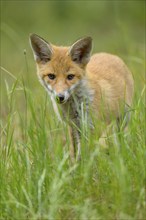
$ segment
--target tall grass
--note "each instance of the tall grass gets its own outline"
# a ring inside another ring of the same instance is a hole
[[[145,187],[144,183],[145,179],[145,138],[144,109],[145,105],[144,100],[145,87],[135,93],[133,108],[131,114],[131,119],[127,132],[121,133],[116,132],[109,137],[110,141],[110,145],[108,150],[101,150],[98,145],[98,138],[95,134],[94,138],[89,132],[88,142],[84,137],[82,141],[82,158],[81,162],[73,165],[70,162],[68,150],[69,141],[67,127],[58,121],[53,111],[52,105],[47,94],[42,93],[40,97],[27,87],[23,78],[14,79],[11,89],[7,84],[7,92],[8,114],[4,123],[2,120],[1,143],[1,219],[13,220],[28,219],[112,219],[135,219],[145,219]],[[23,111],[18,107],[17,102],[18,94],[23,101]],[[98,123],[100,128],[100,121]]]

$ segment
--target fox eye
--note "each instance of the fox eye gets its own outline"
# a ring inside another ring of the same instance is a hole
[[[49,79],[54,80],[56,78],[55,74],[50,74],[52,73],[48,74]]]
[[[70,73],[67,77],[68,80],[72,80],[73,79],[75,75],[71,74]]]

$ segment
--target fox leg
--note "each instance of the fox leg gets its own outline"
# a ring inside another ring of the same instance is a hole
[[[125,131],[127,131],[128,127],[128,124],[130,120],[131,114],[130,106],[126,105],[125,104],[125,108],[124,113],[121,117],[117,118],[117,122],[118,130],[123,129]]]
[[[76,143],[76,149],[77,147],[76,152],[76,161],[80,161],[81,159],[81,148],[80,137],[78,131],[76,131],[76,135],[75,139]]]
[[[114,124],[111,124],[107,125],[106,129],[103,131],[98,141],[99,146],[103,148],[108,148],[107,141],[106,141],[108,137],[111,132],[113,125]]]
[[[73,132],[71,127],[69,125],[68,129],[69,133],[70,144],[69,151],[71,160],[74,164],[75,161],[75,158],[76,150],[74,145]]]
[[[106,140],[110,134],[114,134],[116,132],[120,132],[118,131],[122,130],[126,132],[128,128],[128,124],[130,119],[131,112],[130,114],[130,107],[126,105],[125,104],[125,109],[123,115],[122,115],[116,119],[116,123],[114,122],[108,125],[107,126],[106,130],[104,131],[99,139],[99,145],[105,148],[109,147],[107,145],[107,144]]]
[[[70,143],[70,147],[69,152],[70,150],[70,155],[72,162],[75,162],[75,160],[78,161],[81,159],[81,147],[80,140],[80,136],[77,130],[76,129],[69,126],[69,131]]]

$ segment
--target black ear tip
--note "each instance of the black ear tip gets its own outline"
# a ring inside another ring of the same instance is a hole
[[[30,33],[29,36],[30,40],[32,41],[36,41],[40,39],[45,40],[38,35],[34,33]]]
[[[31,40],[39,36],[33,33],[31,33],[30,32],[29,37]]]
[[[86,40],[92,43],[92,39],[93,41],[92,37],[89,36],[85,38]]]

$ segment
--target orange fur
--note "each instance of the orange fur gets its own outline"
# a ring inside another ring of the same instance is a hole
[[[117,56],[105,53],[100,53],[92,56],[87,66],[87,74],[89,85],[90,87],[94,89],[95,93],[94,99],[93,102],[93,109],[95,112],[97,108],[99,109],[102,104],[101,97],[104,96],[105,107],[107,107],[105,113],[108,117],[109,112],[114,114],[116,118],[117,117],[118,117],[120,113],[119,105],[121,101],[125,103],[131,107],[133,94],[134,87],[132,74],[130,72],[127,67],[122,60],[118,57]]]

